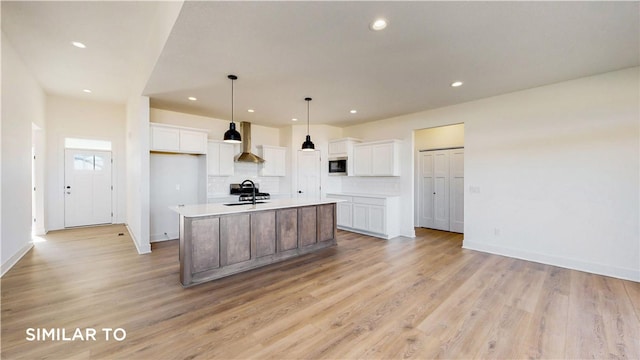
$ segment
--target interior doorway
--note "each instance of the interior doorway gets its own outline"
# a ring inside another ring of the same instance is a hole
[[[45,219],[44,201],[45,177],[45,153],[44,149],[45,145],[45,131],[36,124],[32,123],[32,135],[31,178],[32,200],[31,204],[32,212],[32,235],[38,236],[46,234]]]
[[[462,233],[464,232],[464,124],[458,124],[447,126],[417,130],[414,137],[415,141],[416,161],[414,167],[416,176],[414,194],[416,194],[414,224],[419,227]]]

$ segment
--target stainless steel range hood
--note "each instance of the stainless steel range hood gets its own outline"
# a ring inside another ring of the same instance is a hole
[[[255,154],[251,153],[251,123],[247,122],[241,122],[242,144],[242,153],[236,157],[235,161],[240,162],[263,163],[265,160]]]

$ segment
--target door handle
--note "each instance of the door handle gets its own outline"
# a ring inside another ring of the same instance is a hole
[[[66,186],[67,189],[70,189],[72,187],[70,186]]]
[[[303,192],[299,190],[298,193],[301,193],[299,194],[303,193]]]

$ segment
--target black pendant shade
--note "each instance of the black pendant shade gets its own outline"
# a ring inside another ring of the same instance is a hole
[[[233,143],[240,143],[241,141],[241,137],[240,133],[236,130],[235,123],[231,122],[233,123],[230,123],[229,130],[227,130],[224,134],[224,142]]]
[[[234,111],[233,113],[234,105],[234,99],[233,82],[237,79],[237,75],[228,75],[228,78],[232,81],[231,94],[231,122],[229,126],[229,130],[224,133],[224,137],[223,141],[229,143],[241,143],[241,135],[236,129],[234,121]]]
[[[309,133],[309,103],[312,99],[308,97],[304,99],[307,101],[307,132],[306,139],[303,143],[301,147],[302,151],[314,151],[315,147],[312,141],[311,140]]]

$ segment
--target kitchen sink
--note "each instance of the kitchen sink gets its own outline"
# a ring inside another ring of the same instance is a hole
[[[248,205],[252,205],[252,202],[239,202],[237,203],[223,203],[223,205],[228,206]],[[256,204],[260,204],[265,203],[264,201],[256,201]]]

